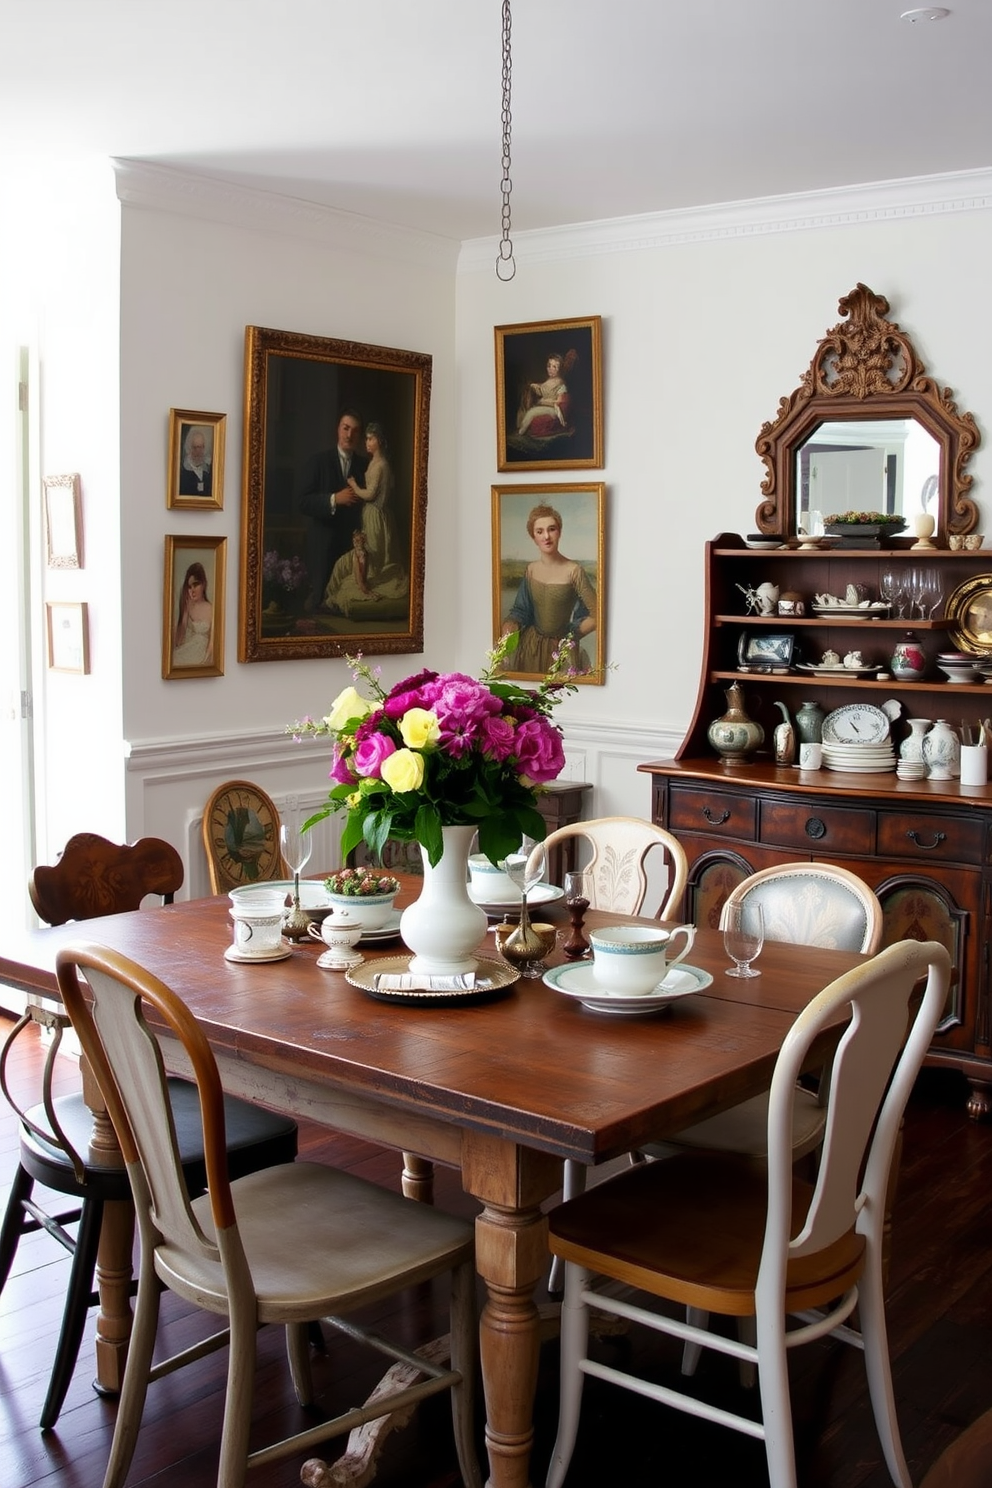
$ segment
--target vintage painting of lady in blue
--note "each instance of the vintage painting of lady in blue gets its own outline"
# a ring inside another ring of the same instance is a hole
[[[515,632],[517,644],[504,669],[505,676],[540,679],[548,672],[556,655],[565,649],[565,671],[578,683],[601,684],[604,680],[604,485],[596,483],[530,487],[517,485],[493,487],[494,609],[494,640]]]
[[[573,468],[600,468],[603,463],[603,415],[601,385],[601,317],[496,327],[497,439],[497,464],[500,471]]]

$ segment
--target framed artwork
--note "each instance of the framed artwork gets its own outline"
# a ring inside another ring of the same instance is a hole
[[[85,674],[89,672],[88,627],[88,612],[86,603],[72,602],[48,602],[46,606],[47,617],[48,665],[50,670]]]
[[[226,539],[167,535],[165,541],[162,675],[165,680],[222,676],[224,672],[224,631]]]
[[[431,360],[430,355],[251,326],[246,328],[245,469],[242,517],[238,657],[243,662],[335,656],[419,652],[423,646],[423,601]]]
[[[43,481],[47,560],[48,568],[79,568],[83,567],[82,546],[81,503],[80,478],[78,474],[45,477]]]
[[[497,415],[497,467],[500,471],[603,467],[603,433],[601,317],[587,318],[495,327]]]
[[[169,460],[167,487],[167,508],[218,510],[223,509],[225,439],[226,415],[170,409]]]
[[[794,638],[792,634],[782,633],[764,633],[758,634],[742,633],[738,645],[739,662],[742,669],[786,671],[792,666],[794,649]]]
[[[554,653],[564,641],[571,645],[571,681],[601,686],[605,680],[604,622],[605,606],[605,488],[603,483],[493,486],[493,641],[510,631],[519,631],[520,640],[504,672],[509,677],[538,680],[547,673]]]

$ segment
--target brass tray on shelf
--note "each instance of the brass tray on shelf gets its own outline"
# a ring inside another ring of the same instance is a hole
[[[958,649],[972,655],[992,656],[992,574],[980,574],[962,582],[951,594],[945,606],[945,617],[950,623],[949,638]]]

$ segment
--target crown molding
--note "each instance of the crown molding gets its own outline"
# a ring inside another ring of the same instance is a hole
[[[130,159],[113,160],[118,201],[129,207],[168,212],[250,230],[259,230],[307,240],[334,249],[451,272],[455,267],[460,246],[456,240],[380,221],[308,201],[206,175]]]
[[[701,242],[985,210],[992,208],[992,168],[873,183],[604,220],[514,234],[514,254],[518,264],[535,264],[614,253],[648,250]],[[499,241],[495,236],[463,241],[458,261],[458,273],[492,272]]]

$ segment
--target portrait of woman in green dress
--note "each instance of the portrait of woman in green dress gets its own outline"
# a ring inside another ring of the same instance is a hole
[[[599,605],[595,585],[583,564],[565,555],[560,549],[563,527],[561,512],[544,502],[531,508],[526,520],[527,533],[539,555],[525,565],[511,606],[501,620],[500,634],[519,632],[519,642],[505,669],[519,675],[544,676],[563,642],[569,646],[568,671],[579,676],[592,673],[596,663],[585,640],[597,630]]]

